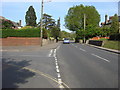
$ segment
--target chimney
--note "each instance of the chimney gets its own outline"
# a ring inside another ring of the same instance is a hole
[[[108,16],[106,14],[105,16],[105,24],[107,24],[107,20]]]
[[[19,26],[21,26],[22,21],[20,19],[19,22]]]

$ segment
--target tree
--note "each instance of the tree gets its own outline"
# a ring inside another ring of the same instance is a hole
[[[35,11],[33,7],[34,6],[30,6],[28,9],[28,12],[27,10],[25,18],[26,24],[28,26],[36,26],[36,19],[37,19]]]
[[[59,30],[57,26],[56,26],[51,29],[51,33],[52,37],[54,37],[56,40],[59,36]]]
[[[70,30],[73,31],[75,31],[77,36],[75,37],[79,38],[80,35],[80,38],[84,36],[85,32],[83,29],[84,29],[84,13],[86,17],[86,25],[87,29],[86,31],[89,32],[87,30],[89,30],[88,26],[89,27],[91,28],[91,25],[93,30],[94,29],[99,26],[100,19],[100,15],[99,14],[94,6],[87,6],[79,5],[77,6],[71,7],[68,11],[67,15],[65,17],[65,27]],[[87,35],[86,33],[85,37]]]
[[[13,23],[9,20],[2,20],[2,29],[12,29],[10,28],[14,27]]]
[[[112,21],[110,29],[111,30],[110,34],[114,34],[119,33],[119,23],[117,14],[115,14],[112,19]]]
[[[44,13],[43,16],[42,23],[43,21],[42,25],[44,29],[45,28],[47,30],[49,30],[56,25],[55,22],[55,21],[52,17],[51,15]],[[38,25],[39,27],[41,23],[39,21]]]

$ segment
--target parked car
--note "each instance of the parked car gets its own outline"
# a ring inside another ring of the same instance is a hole
[[[65,38],[63,42],[63,44],[69,44],[70,42],[70,40],[66,38]]]

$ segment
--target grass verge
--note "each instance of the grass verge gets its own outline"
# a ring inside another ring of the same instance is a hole
[[[120,50],[120,41],[114,41],[108,40],[104,40],[104,44],[103,47],[111,49]]]

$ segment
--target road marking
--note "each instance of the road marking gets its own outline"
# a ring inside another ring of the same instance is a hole
[[[93,54],[90,54],[97,57],[105,61],[110,62],[110,61],[97,55]]]
[[[76,46],[75,46],[76,48],[78,47]]]
[[[60,66],[56,66],[57,70],[59,67]]]
[[[60,72],[61,71],[57,68],[56,70],[58,74]]]
[[[49,55],[47,56],[51,57],[53,50],[54,49],[51,49]]]
[[[59,46],[55,49],[54,50],[54,55],[53,56],[55,60],[56,69],[58,81],[59,83],[59,88],[66,88],[62,85],[64,84],[62,81],[59,68],[58,64],[58,60],[56,56],[56,50],[57,50],[61,47]],[[65,84],[65,86],[66,86],[66,85]]]
[[[56,54],[56,49],[54,49],[54,54]]]
[[[59,79],[61,77],[60,73],[57,73]]]
[[[56,49],[58,50],[60,48],[60,44]]]
[[[87,51],[81,48],[78,48],[81,50],[85,52]]]

